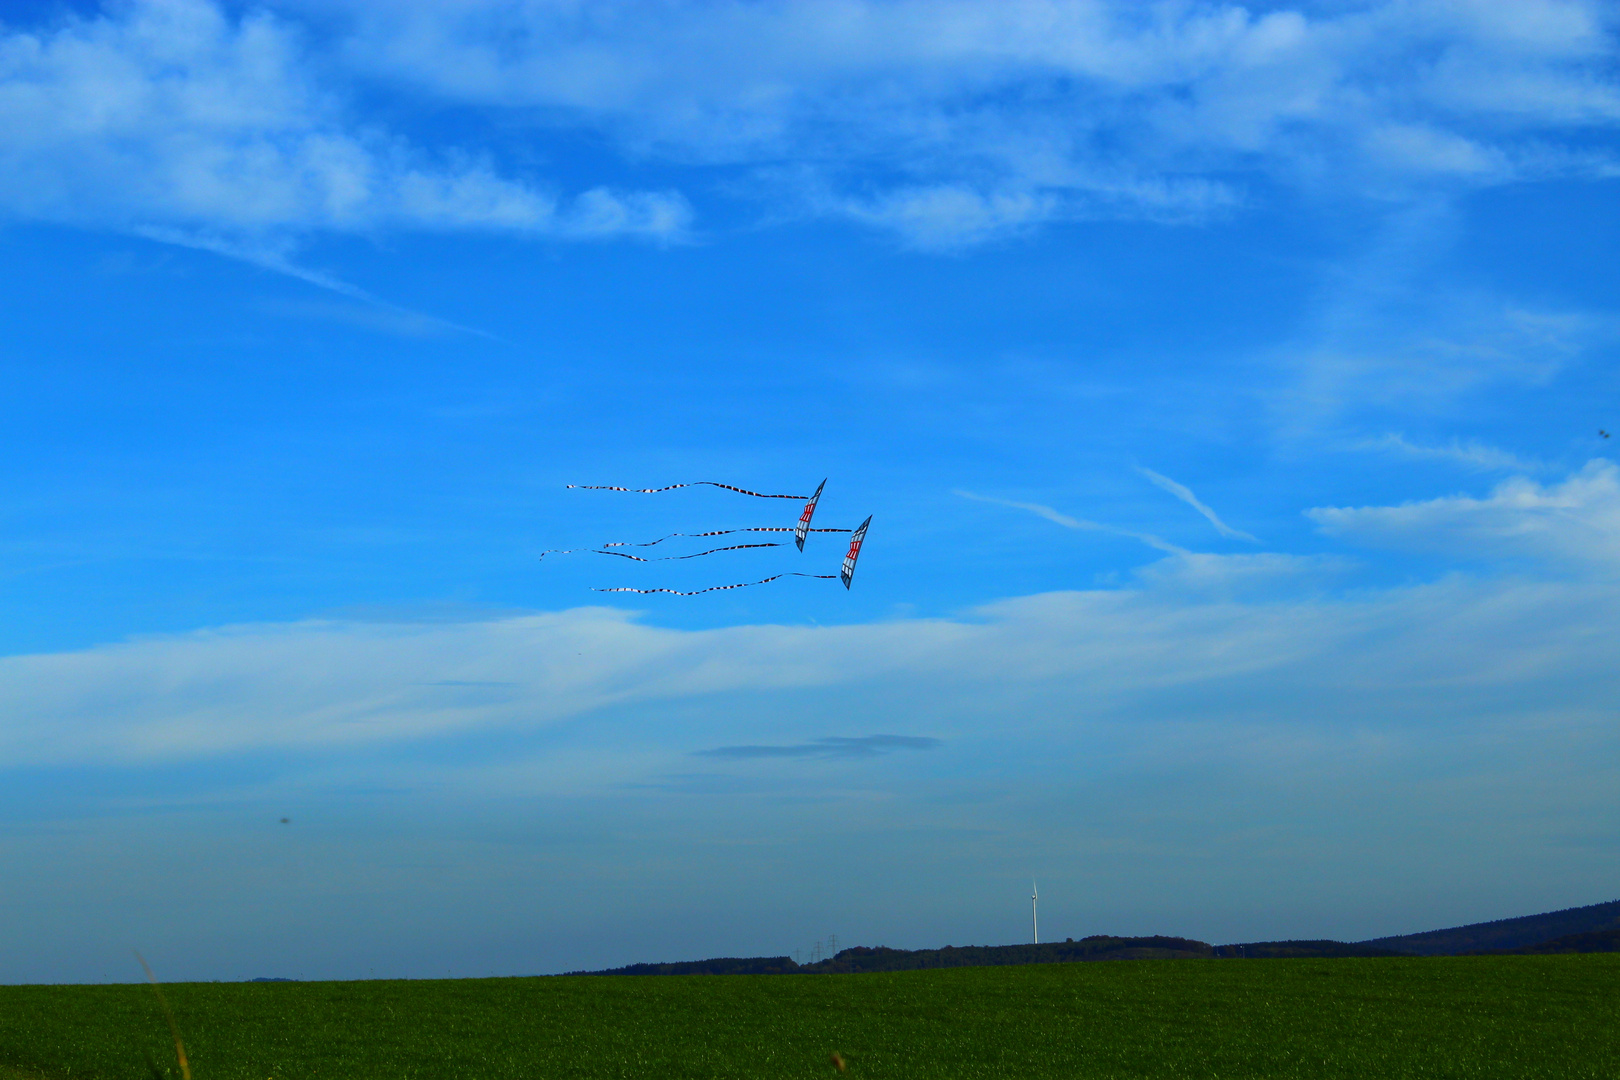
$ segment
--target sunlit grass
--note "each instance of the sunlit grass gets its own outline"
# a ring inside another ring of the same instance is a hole
[[[834,1077],[835,1052],[853,1077],[1599,1077],[1620,1078],[1620,955],[1259,961],[1159,961],[941,970],[846,976],[711,976],[165,985],[197,1080],[427,1078],[686,1077]],[[0,1064],[23,1069],[4,1080],[149,1080],[145,1059],[174,1062],[168,1027],[148,987],[0,987]]]

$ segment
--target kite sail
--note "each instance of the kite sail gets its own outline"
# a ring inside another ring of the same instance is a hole
[[[803,500],[806,496],[789,494],[764,494],[717,482],[700,481],[696,482],[677,484],[655,489],[632,489],[627,487],[604,485],[565,485],[570,489],[595,490],[605,490],[635,493],[659,493],[694,486],[711,486],[754,497],[765,498]]]
[[[871,515],[858,526],[852,535],[849,549],[844,559],[839,577],[847,590],[850,586],[858,557],[871,519]]]
[[[824,479],[806,504],[803,510],[795,528],[795,542],[799,551],[803,551],[806,536],[810,529],[810,523],[818,501],[827,481]]]
[[[663,593],[680,596],[695,596],[710,592],[735,589],[768,583],[789,576],[796,576],[817,579],[836,580],[839,575],[814,575],[794,572],[774,575],[759,581],[718,586],[692,591],[682,591],[664,588],[647,589],[626,587],[606,588],[596,588],[591,591],[606,592],[627,592],[645,594]]]

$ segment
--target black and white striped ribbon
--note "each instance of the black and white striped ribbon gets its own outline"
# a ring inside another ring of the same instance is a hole
[[[768,543],[742,544],[716,548],[701,552],[678,556],[646,558],[623,552],[596,549],[596,553],[612,555],[640,562],[684,560],[703,556],[719,552],[758,548],[785,546],[778,543]]]
[[[629,546],[655,546],[670,538],[683,537],[699,538],[733,534],[743,532],[796,532],[793,527],[745,527],[692,534],[684,533],[673,533],[650,542],[639,543],[627,542],[611,542],[600,545],[605,548]],[[807,530],[811,532],[834,533],[851,533],[851,529],[819,528]]]
[[[605,490],[635,493],[659,493],[694,486],[712,486],[754,497],[782,499],[805,500],[808,496],[787,494],[770,494],[760,493],[717,482],[701,481],[672,485],[655,489],[632,489],[627,487],[604,485],[565,485],[570,489],[595,490]]]
[[[539,554],[538,559],[542,560],[548,555],[578,553],[584,551],[594,551],[597,549],[548,549]]]
[[[658,545],[669,539],[679,537],[702,538],[748,532],[762,532],[783,533],[796,531],[791,527],[747,527],[690,534],[686,533],[672,533],[649,542],[609,542],[602,544],[600,548],[610,548],[630,546],[648,547]],[[576,553],[586,551],[611,554],[620,554],[616,552],[604,552],[600,549],[552,549],[541,552],[538,557],[543,560],[546,555]],[[851,533],[851,529],[818,528],[807,531],[822,533]],[[730,550],[725,548],[713,550]]]
[[[795,572],[775,575],[759,581],[718,586],[692,591],[684,591],[662,588],[646,589],[625,587],[609,588],[596,588],[591,591],[606,592],[625,592],[645,594],[663,593],[680,596],[695,596],[710,592],[734,589],[768,583],[787,576],[796,576],[816,579],[837,580],[840,575],[814,575]]]

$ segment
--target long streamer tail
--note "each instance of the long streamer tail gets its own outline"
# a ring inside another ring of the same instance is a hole
[[[591,590],[601,592],[627,592],[645,594],[662,593],[680,596],[695,596],[710,592],[735,589],[768,583],[787,576],[796,576],[816,579],[837,580],[839,575],[814,575],[794,572],[775,575],[758,581],[718,586],[687,592],[665,588],[646,589],[622,587]]]
[[[745,532],[769,532],[773,533],[796,532],[794,527],[746,527],[741,528],[711,531],[693,534],[683,533],[672,533],[649,542],[611,542],[600,545],[605,548],[629,546],[651,547],[672,538],[681,537],[703,538]],[[851,533],[851,529],[819,528],[807,530],[811,532],[834,533]]]
[[[790,533],[797,531],[792,527],[747,527],[742,528],[712,531],[692,534],[684,533],[672,533],[649,542],[609,542],[602,544],[600,548],[611,548],[632,546],[643,547],[655,546],[669,539],[680,537],[693,538],[702,538],[751,532]],[[600,549],[552,549],[541,552],[538,557],[542,560],[548,555],[576,553],[586,551],[600,552]],[[851,533],[851,529],[817,528],[806,531],[818,533]],[[616,552],[606,552],[612,554],[619,554]]]
[[[606,490],[635,493],[659,493],[694,486],[711,486],[754,497],[782,499],[803,500],[808,496],[792,494],[770,494],[760,493],[722,483],[706,481],[701,481],[674,485],[653,489],[634,489],[620,486],[602,485],[565,485],[570,489],[595,490]]]
[[[716,548],[701,552],[678,556],[646,558],[627,553],[607,550],[597,550],[596,553],[612,555],[640,562],[684,560],[720,552],[758,548],[765,548],[783,546],[782,544],[772,542],[768,543],[740,544]]]

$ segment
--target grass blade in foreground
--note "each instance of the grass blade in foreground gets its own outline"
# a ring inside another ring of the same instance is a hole
[[[134,953],[145,972],[161,1007],[172,1037],[182,1080],[191,1080],[191,1074],[183,1043],[173,1013],[164,997],[154,972],[138,951]],[[162,1076],[148,1057],[150,1071],[157,1077]]]

